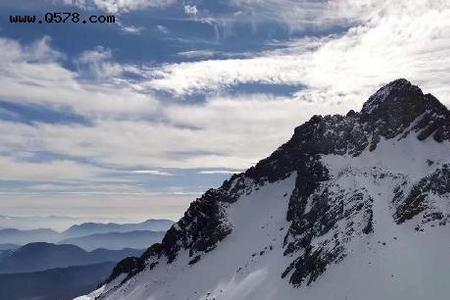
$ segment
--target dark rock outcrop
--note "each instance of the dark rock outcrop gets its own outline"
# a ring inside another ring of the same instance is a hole
[[[429,198],[431,194],[444,195],[442,194],[450,193],[450,166],[446,164],[435,170],[432,174],[423,178],[412,187],[406,197],[403,190],[399,188],[396,193],[393,201],[397,206],[393,216],[397,224],[401,224],[410,219],[427,210],[429,213],[424,215],[423,224],[431,221],[440,220],[440,224],[445,224],[450,216],[445,215],[439,208],[434,206],[432,202]]]

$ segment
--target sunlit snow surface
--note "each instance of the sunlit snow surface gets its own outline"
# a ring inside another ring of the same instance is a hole
[[[99,296],[104,292],[108,290],[109,289],[113,288],[120,284],[120,283],[126,276],[125,274],[121,274],[111,282],[106,285],[101,286],[101,287],[96,290],[92,292],[88,295],[78,297],[73,300],[89,300],[94,299]]]
[[[264,300],[297,299],[319,300],[332,299],[362,300],[397,299],[419,300],[426,299],[448,299],[450,292],[450,225],[425,224],[422,231],[416,231],[415,227],[421,219],[421,214],[400,225],[395,224],[393,217],[395,207],[392,201],[395,187],[407,180],[406,192],[419,180],[450,161],[450,146],[449,142],[437,143],[430,138],[421,142],[412,134],[403,139],[382,140],[373,153],[366,150],[358,157],[331,155],[323,156],[322,161],[330,171],[331,179],[326,184],[342,187],[349,191],[363,189],[374,199],[373,206],[374,232],[369,234],[356,234],[346,245],[346,257],[338,263],[329,265],[325,272],[309,286],[293,287],[286,278],[282,279],[281,274],[298,253],[291,257],[283,255],[283,239],[289,226],[286,215],[289,197],[294,187],[296,174],[292,174],[287,179],[252,190],[251,194],[241,196],[239,200],[226,208],[233,230],[214,250],[203,255],[200,261],[193,265],[187,265],[191,258],[183,250],[172,264],[167,264],[163,261],[152,270],[142,272],[118,288],[110,285],[79,300],[93,299],[100,293],[104,293],[101,299],[154,300],[200,299],[233,300]],[[450,194],[431,196],[431,203],[445,213],[450,214]],[[324,236],[313,240],[313,244],[328,237]],[[341,221],[338,226],[345,226]]]

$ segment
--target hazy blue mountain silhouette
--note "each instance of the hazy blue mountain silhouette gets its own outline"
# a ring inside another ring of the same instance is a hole
[[[63,232],[58,232],[47,228],[28,230],[21,230],[13,228],[0,228],[0,244],[11,244],[24,245],[29,243],[40,242],[56,243],[69,238],[75,238],[97,234],[116,233],[120,233],[136,231],[167,231],[173,223],[173,221],[164,219],[150,219],[140,223],[129,223],[125,224],[109,223],[84,223],[72,226]],[[143,247],[148,248],[148,244]],[[117,247],[116,247],[113,249],[122,249]],[[88,249],[96,249],[91,247]],[[118,237],[114,235],[113,237]]]
[[[0,273],[9,273],[30,272],[41,271],[54,268],[64,268],[70,266],[86,265],[103,262],[115,262],[127,257],[142,253],[142,250],[129,249],[117,250],[98,249],[92,252],[88,252],[74,245],[58,245],[42,242],[37,243],[31,243],[14,250],[10,250],[5,254],[0,256]]]
[[[76,266],[64,268],[57,268],[44,271],[27,273],[5,274],[0,274],[0,299],[17,300],[29,300],[33,299],[46,300],[60,300],[71,299],[96,288],[98,284],[108,276],[115,264],[114,262],[103,262],[103,263],[81,266]]]
[[[127,247],[137,249],[145,249],[153,244],[161,241],[166,231],[156,231],[158,232],[142,230],[136,230],[138,231],[124,232],[115,232],[96,234],[85,236],[65,239],[60,242],[62,244],[72,244],[89,251],[102,247],[102,248],[118,250]]]
[[[149,231],[167,231],[174,222],[170,220],[164,219],[150,219],[140,223],[116,224],[118,223],[85,223],[78,225],[73,225],[61,234],[66,238],[77,237],[95,234],[114,232],[121,232],[140,231],[144,230]]]

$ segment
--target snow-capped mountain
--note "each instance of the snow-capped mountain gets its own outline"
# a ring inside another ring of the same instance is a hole
[[[108,281],[101,289],[78,299],[156,299],[160,300],[197,299],[235,300],[304,299],[313,300],[336,299],[447,299],[450,292],[450,143],[450,112],[432,95],[424,93],[405,79],[398,79],[381,88],[366,102],[360,112],[350,111],[347,115],[315,116],[295,130],[293,137],[269,156],[242,174],[234,175],[219,188],[208,190],[203,196],[192,203],[180,221],[172,226],[161,243],[151,246],[141,258],[127,258],[118,264]]]

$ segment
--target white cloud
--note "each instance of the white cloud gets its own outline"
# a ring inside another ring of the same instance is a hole
[[[3,141],[0,147],[0,152],[8,151],[20,155],[24,153],[40,151],[63,154],[72,157],[77,157],[115,168],[123,169],[156,170],[153,168],[220,168],[245,169],[267,155],[291,136],[294,127],[315,113],[330,113],[338,111],[344,112],[350,107],[329,102],[323,105],[319,103],[310,103],[287,98],[277,98],[261,95],[240,98],[230,97],[211,98],[205,103],[195,105],[175,104],[167,105],[159,112],[168,122],[162,123],[128,120],[97,120],[92,126],[74,125],[58,125],[40,124],[33,126],[4,122],[0,122],[0,131]]]
[[[138,27],[130,25],[131,26],[126,26],[120,25],[123,32],[131,34],[139,34],[145,29],[142,27]]]
[[[446,1],[405,1],[391,3],[367,18],[367,23],[354,27],[343,35],[320,38],[306,38],[286,43],[282,49],[263,53],[257,57],[242,59],[208,60],[166,65],[149,69],[143,67],[116,64],[109,49],[97,48],[83,53],[79,59],[85,68],[101,80],[85,80],[80,72],[70,71],[60,64],[64,56],[51,48],[49,39],[45,38],[30,45],[23,45],[9,39],[0,39],[0,97],[14,101],[44,105],[66,106],[90,118],[92,126],[76,125],[46,124],[29,125],[0,121],[0,153],[12,153],[3,164],[3,176],[9,176],[5,169],[16,167],[18,173],[11,178],[22,178],[40,175],[27,171],[39,166],[24,163],[22,158],[31,153],[42,151],[77,158],[110,168],[134,170],[152,175],[162,175],[158,169],[177,168],[193,168],[221,170],[245,169],[270,153],[291,136],[293,129],[314,114],[344,113],[351,108],[356,108],[380,85],[398,77],[405,77],[422,86],[426,92],[432,92],[448,105],[450,97],[450,4]],[[266,95],[228,95],[219,91],[244,83],[284,84],[307,86],[290,97],[278,97]],[[211,92],[203,103],[165,103],[146,92],[149,88],[167,91],[177,95]],[[101,171],[95,167],[84,172],[85,165],[74,162],[70,165],[59,162],[45,170],[46,178],[60,176],[56,169],[70,168],[72,176],[92,176]],[[129,82],[121,75],[125,72],[135,72],[150,80]]]
[[[50,46],[51,37],[45,36],[45,37],[30,44],[29,45],[23,46],[14,40],[10,39],[0,38],[0,49],[2,56],[2,64],[0,65],[1,69],[5,69],[10,64],[19,63],[25,61],[30,62],[34,62],[39,61],[43,63],[48,62],[52,62],[57,60],[63,57],[63,54],[57,51],[53,50]]]
[[[360,94],[360,101],[381,84],[399,77],[406,77],[446,101],[450,95],[450,87],[445,83],[450,81],[450,3],[446,1],[411,1],[405,0],[389,2],[369,17],[366,23],[352,28],[343,36],[333,36],[318,40],[301,39],[297,45],[282,51],[267,52],[257,57],[245,59],[209,60],[165,65],[153,70],[154,79],[146,84],[151,88],[168,91],[174,94],[181,95],[220,90],[230,86],[248,83],[257,83],[301,85],[309,88],[298,95],[321,93],[344,95]],[[349,6],[351,2],[338,2],[340,8]],[[360,11],[362,7],[358,6],[353,10]]]
[[[178,55],[183,57],[190,58],[206,58],[211,57],[217,54],[218,54],[218,52],[211,50],[191,50],[189,51],[179,52]]]
[[[170,32],[168,28],[162,25],[157,25],[156,27],[157,31],[158,31],[163,34],[166,35],[168,35]]]
[[[103,48],[101,45],[96,48],[97,49],[84,51],[80,56],[79,61],[83,63],[97,63],[102,61],[109,60],[113,57],[112,56],[111,50]]]
[[[223,3],[228,6],[229,10],[225,12],[218,10],[210,6],[206,9],[201,9],[203,3],[198,1],[196,5],[188,5],[188,9],[185,8],[185,12],[189,15],[195,16],[196,20],[214,25],[219,29],[225,32],[225,36],[233,28],[235,24],[250,24],[253,30],[257,30],[259,26],[269,24],[282,26],[288,29],[291,33],[301,31],[307,31],[311,32],[327,30],[339,27],[343,28],[355,25],[357,23],[364,22],[370,18],[372,14],[379,12],[390,0],[361,0],[357,1],[347,0],[335,0],[333,1],[321,0],[229,0]]]
[[[81,68],[85,67],[88,73],[98,79],[110,79],[120,75],[124,72],[124,68],[119,64],[112,61],[112,54],[110,49],[106,49],[101,46],[99,46],[92,50],[87,50],[82,53],[77,61]]]
[[[146,187],[137,185],[136,178],[152,180],[154,176],[169,176],[167,169],[201,169],[200,174],[227,174],[233,170],[243,170],[269,154],[291,136],[294,128],[314,114],[344,113],[351,108],[357,108],[380,85],[398,77],[406,77],[448,105],[450,98],[450,2],[441,0],[353,1],[233,0],[234,5],[242,12],[223,18],[232,22],[282,22],[295,31],[320,24],[327,26],[354,25],[347,33],[322,37],[308,37],[283,43],[282,47],[243,59],[206,60],[152,67],[125,65],[116,62],[110,49],[98,47],[85,52],[78,58],[79,70],[73,71],[62,66],[66,56],[51,48],[51,41],[47,36],[29,45],[0,37],[0,98],[22,103],[31,103],[61,109],[70,109],[92,121],[89,125],[38,124],[32,125],[0,121],[0,179],[40,182],[27,190],[21,185],[12,198],[11,186],[0,197],[2,208],[15,207],[9,212],[38,211],[43,207],[51,207],[58,213],[87,215],[102,212],[113,216],[119,212],[147,218],[148,212],[167,217],[168,207],[174,208],[169,212],[177,217],[193,197],[181,188],[174,188],[166,194],[151,194]],[[241,95],[227,95],[226,88],[249,83],[300,86],[293,96],[279,97],[261,94]],[[111,12],[119,12],[151,6],[166,5],[173,1],[85,1]],[[167,91],[177,96],[206,93],[206,101],[197,104],[170,102],[156,98],[148,89]],[[215,53],[205,51],[179,53],[184,59],[209,57]],[[46,162],[32,161],[41,152],[67,158]],[[129,81],[124,74],[129,72],[147,79]],[[201,21],[203,11],[197,3],[196,17]],[[65,201],[76,203],[77,207],[68,209]],[[167,28],[160,26],[156,29],[167,34]],[[105,212],[105,200],[109,206],[110,211]],[[181,202],[176,193],[184,195]]]
[[[85,115],[94,116],[102,115],[112,117],[116,114],[151,114],[157,109],[158,103],[151,95],[138,91],[134,85],[114,76],[126,72],[137,72],[132,66],[122,66],[112,62],[110,50],[99,48],[83,53],[80,60],[87,71],[104,80],[109,79],[104,83],[93,81],[83,81],[82,74],[71,71],[63,67],[59,60],[64,56],[50,47],[50,40],[47,36],[29,45],[22,45],[16,41],[0,37],[0,55],[2,59],[0,63],[0,97],[14,101],[71,108],[75,112]]]
[[[165,90],[179,95],[188,94],[193,94],[198,92],[213,91],[238,84],[254,82],[276,84],[300,84],[299,71],[294,69],[298,68],[302,62],[295,56],[286,56],[272,57],[268,56],[259,58],[243,59],[211,60],[166,65],[153,71],[154,79],[147,83],[149,87],[159,90]]]
[[[158,170],[134,170],[129,172],[133,174],[146,175],[163,176],[173,176],[173,174],[171,173]]]
[[[197,7],[194,5],[185,5],[184,7],[184,11],[187,15],[195,17],[197,15],[198,11]]]
[[[227,0],[218,7],[228,6],[227,12],[209,5],[207,9],[202,9],[203,2],[194,0],[187,3],[177,0],[59,0],[69,4],[73,4],[85,8],[96,8],[111,13],[121,13],[143,9],[171,9],[176,6],[180,6],[188,16],[193,17],[199,21],[211,24],[226,31],[237,23],[250,23],[255,29],[258,25],[270,22],[286,26],[290,31],[305,30],[313,30],[327,28],[332,28],[336,26],[348,26],[358,22],[367,20],[373,12],[381,10],[390,0],[361,0],[357,1],[347,0],[337,0],[333,1],[317,0]]]
[[[354,27],[345,34],[321,39],[307,38],[289,43],[287,49],[267,52],[255,58],[214,60],[165,65],[148,71],[138,67],[137,72],[144,72],[143,76],[157,76],[149,81],[111,85],[96,85],[78,81],[77,74],[64,69],[57,61],[57,55],[40,54],[38,62],[27,62],[28,53],[25,47],[9,40],[2,40],[4,47],[5,59],[0,65],[2,71],[0,96],[32,102],[70,105],[73,109],[93,117],[93,126],[41,125],[33,127],[2,122],[0,129],[4,142],[0,149],[20,153],[25,147],[87,159],[103,165],[127,169],[142,168],[153,170],[157,168],[227,168],[244,169],[264,157],[289,138],[294,128],[313,114],[344,113],[351,108],[357,108],[380,85],[398,77],[405,77],[422,86],[426,92],[434,92],[444,103],[450,99],[450,22],[450,4],[443,2],[436,4],[411,3],[406,1],[403,6],[396,2],[371,18],[366,25]],[[148,88],[161,89],[179,95],[219,91],[228,86],[254,82],[258,83],[299,85],[306,86],[291,97],[277,97],[262,95],[228,96],[208,96],[206,102],[195,104],[164,104],[145,93]],[[102,62],[114,63],[108,49],[96,49],[81,56],[84,62],[94,64]],[[143,110],[149,115],[156,114],[165,122],[152,122],[132,118],[124,119],[97,117],[117,113],[142,114]],[[14,63],[15,68],[8,67],[8,62]],[[24,84],[23,79],[34,84]]]
[[[68,216],[82,219],[82,221],[95,221],[108,219],[111,220],[122,220],[125,218],[141,222],[149,218],[169,218],[175,220],[181,217],[191,201],[200,194],[157,194],[153,193],[105,194],[70,194],[48,193],[20,194],[0,194],[0,205],[2,214],[17,216]],[[45,226],[51,226],[47,222]]]
[[[96,176],[102,173],[105,170],[88,165],[66,160],[60,160],[40,163],[23,161],[12,160],[11,157],[0,156],[0,180],[58,180],[69,179],[88,178]]]

